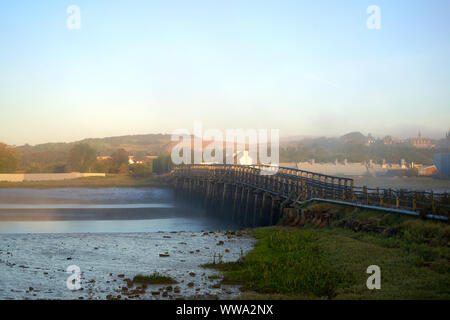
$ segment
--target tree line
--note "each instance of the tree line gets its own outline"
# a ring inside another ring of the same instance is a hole
[[[280,162],[300,162],[309,161],[313,159],[317,162],[333,162],[336,160],[343,162],[346,158],[348,162],[362,162],[372,160],[380,164],[384,160],[388,163],[398,163],[403,159],[408,162],[427,164],[433,164],[433,154],[441,152],[450,152],[450,148],[419,149],[411,145],[377,145],[367,146],[363,144],[355,143],[340,143],[335,140],[332,144],[327,141],[317,141],[311,142],[301,142],[280,148]]]
[[[17,149],[0,142],[0,173],[11,173],[15,172],[34,173],[53,173],[76,172],[100,172],[116,174],[129,174],[135,176],[147,176],[153,172],[158,173],[164,173],[170,171],[173,166],[169,154],[164,154],[153,160],[146,159],[145,155],[141,152],[136,153],[135,160],[139,160],[139,163],[129,163],[128,153],[125,149],[121,148],[116,149],[109,157],[101,158],[97,158],[97,151],[87,143],[80,143],[74,144],[68,151],[56,150],[48,150],[22,153]]]

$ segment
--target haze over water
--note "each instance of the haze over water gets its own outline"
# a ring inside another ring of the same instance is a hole
[[[76,188],[62,188],[60,189],[8,189],[0,190],[0,233],[84,233],[117,232],[128,233],[132,232],[189,231],[236,229],[237,225],[207,214],[205,210],[190,207],[176,201],[171,190],[159,188],[104,188],[98,189]]]

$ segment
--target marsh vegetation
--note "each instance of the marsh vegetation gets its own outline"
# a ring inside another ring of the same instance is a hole
[[[303,209],[325,211],[333,214],[333,220],[329,226],[319,230],[313,222],[297,227],[280,226],[256,229],[253,233],[257,240],[254,250],[237,262],[219,263],[210,263],[203,266],[215,268],[223,272],[223,284],[242,284],[245,293],[240,298],[249,299],[434,299],[450,299],[450,250],[449,246],[450,228],[449,224],[411,218],[394,214],[374,212],[320,204],[312,204]],[[369,276],[366,272],[369,265],[378,265],[381,269],[381,290],[369,290],[366,285],[366,281]],[[361,226],[367,223],[384,227],[382,232],[362,231]]]

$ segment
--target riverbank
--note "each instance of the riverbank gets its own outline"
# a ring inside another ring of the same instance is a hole
[[[255,229],[253,233],[257,241],[254,250],[237,262],[221,263],[207,263],[204,267],[220,270],[223,274],[222,284],[241,284],[244,290],[250,290],[258,293],[245,293],[239,297],[245,299],[443,299],[448,300],[450,296],[450,268],[448,262],[450,258],[450,226],[445,223],[426,221],[398,215],[349,208],[324,204],[313,204],[301,208],[304,214],[302,218],[292,216],[283,218],[280,226]],[[381,290],[369,290],[365,284],[369,275],[366,271],[370,265],[378,265],[381,270]]]
[[[134,177],[126,175],[108,175],[104,177],[86,177],[73,179],[50,181],[33,181],[11,182],[0,182],[0,188],[85,188],[95,188],[118,187],[161,187],[165,186],[164,182],[160,180],[157,176],[141,177]]]

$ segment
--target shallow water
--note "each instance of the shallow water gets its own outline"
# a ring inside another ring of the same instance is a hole
[[[136,220],[121,219],[119,220],[78,220],[56,221],[0,221],[0,234],[23,233],[111,233],[116,232],[121,233],[144,232],[157,232],[162,231],[166,232],[177,231],[192,231],[196,232],[204,230],[227,230],[236,229],[238,225],[215,218],[202,217],[196,218],[176,218]]]
[[[181,231],[220,230],[239,228],[233,222],[218,218],[200,208],[194,208],[176,201],[171,190],[159,188],[102,188],[98,189],[76,188],[64,188],[60,189],[0,189],[0,233],[31,233],[130,232]]]
[[[223,230],[238,229],[238,225],[212,215],[199,208],[194,208],[176,201],[171,190],[155,188],[104,188],[100,189],[69,188],[65,189],[0,189],[0,299],[103,299],[108,295],[127,297],[121,290],[126,284],[123,278],[130,278],[139,273],[150,274],[156,271],[171,276],[178,282],[179,292],[167,291],[165,286],[148,286],[146,293],[134,298],[145,299],[165,299],[200,297],[232,298],[239,294],[238,286],[213,287],[220,279],[209,279],[211,275],[217,274],[215,270],[201,268],[201,264],[211,262],[220,255],[224,261],[234,261],[253,248],[254,239],[241,232],[232,235]],[[71,264],[80,267],[82,274],[81,290],[72,291],[67,288],[66,281],[69,275],[66,271]]]

